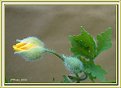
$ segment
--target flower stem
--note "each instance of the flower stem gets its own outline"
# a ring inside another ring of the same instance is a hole
[[[45,51],[49,53],[53,54],[58,57],[63,61],[64,61],[64,58],[59,54],[52,50],[46,49]]]

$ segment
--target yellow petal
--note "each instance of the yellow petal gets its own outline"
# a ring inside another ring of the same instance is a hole
[[[17,45],[13,45],[13,49],[17,52],[19,51],[23,51],[24,50],[15,46]]]
[[[26,45],[19,47],[22,49],[27,50],[34,47],[36,45],[30,44],[26,44]]]
[[[20,43],[15,44],[17,45],[13,45],[13,48],[16,52],[26,50],[30,49],[36,46],[34,45],[29,43],[20,42]]]
[[[18,43],[14,46],[19,47],[26,45],[28,43],[19,42],[21,43]]]

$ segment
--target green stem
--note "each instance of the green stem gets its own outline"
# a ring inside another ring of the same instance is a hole
[[[63,61],[64,61],[64,58],[59,54],[52,50],[46,49],[46,52],[53,54],[58,57]]]

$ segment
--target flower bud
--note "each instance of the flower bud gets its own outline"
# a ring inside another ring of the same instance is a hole
[[[64,64],[65,66],[70,72],[75,73],[80,73],[83,69],[83,64],[78,58],[69,56],[70,57],[67,57],[63,55],[64,60]]]
[[[21,55],[24,59],[28,61],[32,61],[40,58],[43,52],[45,52],[44,43],[42,41],[35,37],[29,37],[25,38],[21,40],[17,40],[15,41],[20,42],[15,45],[13,45],[13,48],[15,52],[15,54]]]

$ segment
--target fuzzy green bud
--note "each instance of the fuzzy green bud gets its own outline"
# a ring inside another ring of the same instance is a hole
[[[83,64],[78,58],[69,56],[70,57],[67,57],[63,55],[64,60],[64,64],[65,66],[70,72],[75,73],[81,73],[79,72],[83,71]]]

